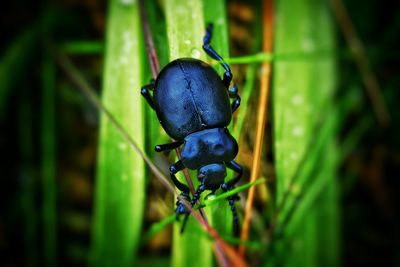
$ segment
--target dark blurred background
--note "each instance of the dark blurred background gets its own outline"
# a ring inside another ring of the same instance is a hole
[[[66,77],[54,64],[47,52],[46,42],[50,40],[66,50],[87,78],[96,88],[100,88],[106,3],[93,0],[71,0],[43,2],[21,0],[2,2],[0,22],[0,126],[1,168],[4,172],[0,181],[0,266],[40,266],[43,262],[43,250],[52,248],[43,248],[43,217],[46,212],[42,192],[52,186],[41,178],[44,172],[55,174],[57,191],[49,197],[55,199],[57,211],[57,262],[63,266],[85,266],[90,238],[98,123],[98,113],[81,93],[73,88]],[[340,134],[344,136],[359,117],[369,117],[374,120],[371,127],[364,132],[356,147],[344,161],[340,171],[342,205],[341,224],[343,243],[343,266],[400,266],[399,210],[400,196],[400,110],[398,106],[400,99],[400,51],[400,5],[398,1],[367,1],[345,0],[345,5],[364,46],[372,68],[378,79],[385,102],[391,117],[389,126],[379,127],[369,101],[365,94],[365,104],[352,113]],[[339,95],[348,87],[363,87],[363,83],[342,33],[338,26],[339,68]],[[236,9],[228,8],[229,12],[231,44],[234,55],[239,55],[246,45],[234,39],[240,33],[235,26],[241,21]],[[43,90],[43,83],[52,84],[58,89],[53,94],[55,114],[47,113],[52,107],[45,106],[46,97],[53,97]],[[56,72],[54,81],[46,81],[47,72]],[[254,6],[252,2],[242,3],[251,10]],[[55,169],[48,169],[48,162],[55,162]],[[53,120],[56,127],[47,127]],[[238,2],[228,1],[228,7]],[[160,252],[166,246],[159,246]]]

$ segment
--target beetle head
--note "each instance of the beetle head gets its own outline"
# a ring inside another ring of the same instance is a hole
[[[211,190],[214,191],[218,189],[224,181],[224,179],[226,175],[226,168],[224,163],[215,163],[207,165],[206,165],[202,167],[198,170],[198,178],[200,182],[204,184],[207,190]]]

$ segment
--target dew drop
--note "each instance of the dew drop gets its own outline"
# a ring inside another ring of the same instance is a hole
[[[313,51],[315,47],[314,42],[312,39],[308,38],[304,39],[303,38],[302,44],[301,42],[302,48],[306,51]]]
[[[298,158],[298,154],[295,152],[291,152],[290,155],[290,159],[295,160]]]
[[[217,19],[215,23],[217,25],[222,25],[224,22],[224,18],[221,17]]]
[[[212,194],[210,194],[206,196],[205,199],[210,200],[212,200],[216,198],[216,195]]]
[[[293,136],[302,136],[304,133],[304,128],[300,126],[297,126],[293,128],[292,131]]]
[[[292,104],[295,105],[299,105],[303,103],[303,99],[302,95],[294,95],[291,99]]]
[[[293,184],[290,189],[289,189],[292,194],[297,194],[301,192],[301,186],[298,184]]]
[[[118,148],[123,151],[127,149],[127,144],[123,142],[122,142],[118,144]]]
[[[134,0],[120,0],[120,3],[125,6],[128,6],[134,3]]]
[[[199,50],[195,48],[193,49],[192,49],[191,53],[191,57],[194,58],[198,59],[199,57],[200,59],[201,54]]]

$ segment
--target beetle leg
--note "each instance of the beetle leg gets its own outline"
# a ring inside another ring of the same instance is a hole
[[[210,43],[211,43],[212,33],[213,29],[213,25],[212,24],[208,24],[206,31],[206,33],[203,39],[203,48],[206,53],[212,58],[219,61],[219,62],[225,70],[224,76],[223,79],[223,83],[228,90],[229,94],[230,97],[235,99],[234,100],[231,105],[232,114],[236,109],[240,106],[241,97],[238,94],[238,90],[236,84],[233,85],[231,89],[229,89],[229,86],[232,80],[233,76],[233,75],[229,66],[223,59],[212,47]]]
[[[190,202],[191,206],[193,207],[198,200],[199,200],[201,193],[205,191],[206,188],[204,184],[201,184],[197,189],[191,201]],[[184,229],[190,213],[188,212],[185,217],[184,221],[181,228],[181,233],[183,233]]]
[[[210,43],[211,43],[212,34],[213,28],[213,24],[209,23],[211,24],[208,24],[206,29],[206,33],[203,39],[203,49],[206,53],[208,55],[219,62],[225,70],[224,76],[223,79],[223,83],[228,90],[230,84],[233,77],[231,70],[229,66],[223,59],[212,47]]]
[[[239,181],[242,176],[243,172],[243,169],[239,164],[232,160],[233,161],[227,162],[225,163],[227,167],[238,173],[238,174],[235,178],[231,180],[226,183],[222,184],[221,187],[224,191],[229,190]]]
[[[157,152],[169,151],[178,147],[182,145],[184,143],[181,141],[175,141],[177,142],[167,143],[169,144],[156,145],[154,149],[155,149],[156,153]]]
[[[236,111],[236,110],[240,105],[241,99],[238,93],[238,89],[235,83],[229,90],[229,96],[230,98],[234,98],[234,100],[231,105],[231,109],[232,113]]]
[[[182,192],[178,198],[177,197],[176,208],[176,218],[178,221],[179,215],[183,214],[187,214],[188,212],[184,203],[184,201],[190,202],[190,197],[188,192]]]
[[[234,196],[232,196],[228,198],[228,201],[232,212],[233,220],[233,235],[236,237],[240,236],[239,235],[239,220],[238,215],[234,202],[236,199],[235,200]]]
[[[182,191],[180,195],[177,199],[176,206],[176,217],[178,221],[178,219],[180,214],[187,214],[189,213],[186,208],[184,201],[186,201],[190,202],[190,198],[189,194],[190,190],[189,189],[186,185],[182,183],[176,178],[175,174],[180,171],[184,169],[184,166],[181,160],[180,160],[174,164],[173,163],[170,167],[170,176],[173,182],[177,188],[181,191]]]
[[[201,184],[197,189],[191,201],[191,206],[193,207],[198,200],[199,200],[201,193],[205,191],[206,188],[204,184]]]
[[[182,183],[176,178],[175,174],[180,171],[184,169],[185,167],[181,160],[178,161],[170,166],[170,175],[171,179],[177,188],[181,191],[189,194],[190,190],[189,189],[186,185]]]
[[[150,83],[146,85],[144,85],[141,89],[141,93],[142,95],[146,100],[151,107],[153,110],[154,108],[154,102],[152,97],[150,93],[150,90],[153,90],[155,85],[155,81],[153,78]]]
[[[226,166],[231,169],[238,173],[238,175],[232,180],[228,181],[228,182],[221,185],[221,189],[226,192],[233,189],[235,184],[239,181],[242,175],[243,171],[243,169],[239,164],[232,160],[232,161],[226,163]],[[237,201],[239,196],[235,195],[234,195],[227,198],[228,201],[232,212],[233,218],[233,232],[234,236],[238,236],[239,234],[239,221],[237,211],[234,203],[236,199]]]
[[[190,200],[189,192],[189,187],[182,183],[176,178],[175,174],[185,168],[185,167],[180,159],[179,161],[175,162],[177,163],[171,165],[169,169],[172,181],[179,190],[182,191],[176,202],[176,207],[175,211],[177,220],[179,219],[179,215],[185,214],[189,215],[189,211],[186,208],[184,201],[192,202]],[[182,233],[186,223],[186,216],[185,219],[182,225],[182,227],[181,231]]]

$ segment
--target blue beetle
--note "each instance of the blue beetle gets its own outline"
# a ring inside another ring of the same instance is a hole
[[[240,97],[236,86],[229,87],[232,80],[232,74],[230,68],[222,58],[210,45],[213,26],[209,23],[203,41],[203,50],[212,58],[219,61],[225,70],[222,80],[212,67],[204,62],[193,58],[179,58],[166,65],[151,83],[142,87],[141,92],[149,104],[155,111],[160,122],[166,132],[175,142],[155,146],[156,152],[168,151],[183,145],[180,160],[170,166],[170,176],[173,182],[180,191],[182,196],[193,206],[200,197],[201,193],[208,189],[214,192],[220,188],[224,191],[231,190],[242,176],[242,167],[234,161],[238,151],[238,144],[226,128],[232,120],[232,113],[240,106]],[[189,188],[178,180],[175,174],[185,168],[197,170],[200,183],[192,199],[190,199]],[[228,199],[233,214],[234,232],[238,234],[238,217],[234,203],[235,197],[233,196]],[[177,216],[181,214],[190,214],[178,197],[176,212]],[[239,174],[232,180],[225,182],[226,168],[233,170]],[[231,104],[229,98],[234,98]],[[150,90],[154,91],[152,96]]]

